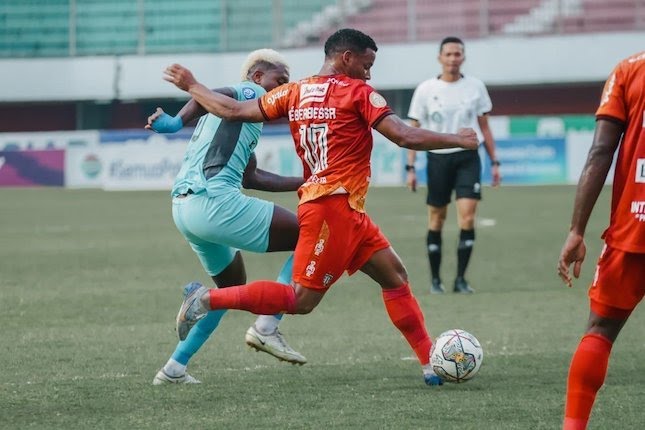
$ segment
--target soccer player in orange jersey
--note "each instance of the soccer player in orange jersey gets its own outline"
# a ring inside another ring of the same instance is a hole
[[[429,353],[432,343],[425,327],[423,314],[409,287],[406,269],[386,238],[365,212],[364,205],[370,178],[370,160],[373,128],[401,147],[420,150],[453,147],[476,148],[478,143],[474,129],[462,129],[456,134],[437,133],[408,126],[388,107],[385,99],[366,83],[376,56],[377,46],[371,38],[357,30],[343,29],[330,36],[325,45],[325,61],[318,75],[281,86],[264,95],[259,101],[239,102],[213,92],[195,80],[189,70],[176,64],[166,68],[164,78],[187,92],[209,112],[226,119],[260,122],[284,117],[288,119],[297,152],[302,161],[306,180],[299,190],[298,218],[300,233],[294,256],[292,286],[270,281],[256,281],[243,286],[208,290],[204,286],[188,290],[177,318],[177,328],[181,339],[208,310],[225,309],[242,309],[258,314],[273,314],[277,313],[306,314],[314,309],[334,282],[346,271],[351,274],[361,269],[381,286],[386,310],[392,322],[402,333],[418,357],[427,385],[440,385],[441,381],[429,367]]]
[[[564,424],[564,430],[586,429],[597,392],[604,382],[612,346],[624,324],[645,294],[645,51],[619,62],[605,85],[600,105],[596,113],[597,122],[593,142],[578,185],[570,230],[559,257],[558,274],[569,287],[572,282],[568,267],[573,264],[573,275],[578,278],[586,252],[584,235],[587,222],[607,176],[615,151],[619,148],[613,184],[610,224],[603,234],[605,244],[597,265],[593,282],[589,290],[590,314],[586,330],[572,359],[568,377]]]

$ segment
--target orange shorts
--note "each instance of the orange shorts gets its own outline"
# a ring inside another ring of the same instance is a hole
[[[645,293],[645,254],[629,253],[605,245],[599,258],[593,282],[589,290],[589,295],[591,302],[591,311],[605,318],[626,319],[642,299]]]
[[[375,252],[389,247],[390,243],[377,226],[366,213],[358,213],[349,206],[346,193],[322,197],[302,204],[298,207],[299,237],[294,254],[293,271],[293,280],[305,287],[325,291],[346,271],[351,275],[362,267]]]

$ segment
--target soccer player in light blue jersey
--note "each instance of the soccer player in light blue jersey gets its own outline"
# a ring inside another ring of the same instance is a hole
[[[175,225],[185,238],[218,288],[246,284],[246,273],[240,249],[257,253],[294,250],[298,237],[298,222],[295,214],[269,201],[247,196],[241,192],[241,188],[271,191],[295,191],[304,182],[302,177],[284,177],[258,169],[254,149],[258,142],[263,124],[228,121],[207,113],[195,100],[190,100],[174,118],[159,108],[149,118],[145,128],[160,133],[174,133],[194,119],[201,117],[187,146],[182,165],[172,189],[172,212]],[[243,65],[241,73],[242,82],[232,86],[213,90],[240,101],[255,99],[276,87],[289,81],[289,70],[286,61],[278,52],[268,49],[261,49],[250,53]],[[155,376],[152,384],[159,385],[170,383],[200,383],[186,372],[187,363],[217,327],[225,311],[211,312],[193,328],[185,340],[180,342],[164,367]],[[306,364],[306,358],[291,348],[277,329],[281,316],[259,316],[244,337],[248,345],[295,364]],[[289,257],[282,269],[278,279],[284,283],[290,283],[293,257]]]

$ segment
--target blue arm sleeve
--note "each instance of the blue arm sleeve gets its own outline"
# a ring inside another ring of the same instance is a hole
[[[183,127],[183,123],[181,117],[177,116],[172,117],[165,113],[153,121],[152,126],[151,124],[153,130],[158,133],[174,133],[178,131]]]

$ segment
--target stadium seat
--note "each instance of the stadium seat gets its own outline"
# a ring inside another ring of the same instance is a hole
[[[334,2],[323,0],[282,0],[278,3],[265,0],[224,1],[220,0],[143,0],[87,0],[72,2],[68,0],[3,0],[0,15],[0,57],[22,57],[150,53],[244,51],[265,47],[301,46],[321,43],[340,26],[357,28],[370,34],[378,44],[438,40],[450,34],[471,39],[499,34],[540,34],[642,30],[645,26],[645,6],[642,0],[581,0],[566,2],[562,0],[487,0],[485,9],[480,0],[341,0]]]

